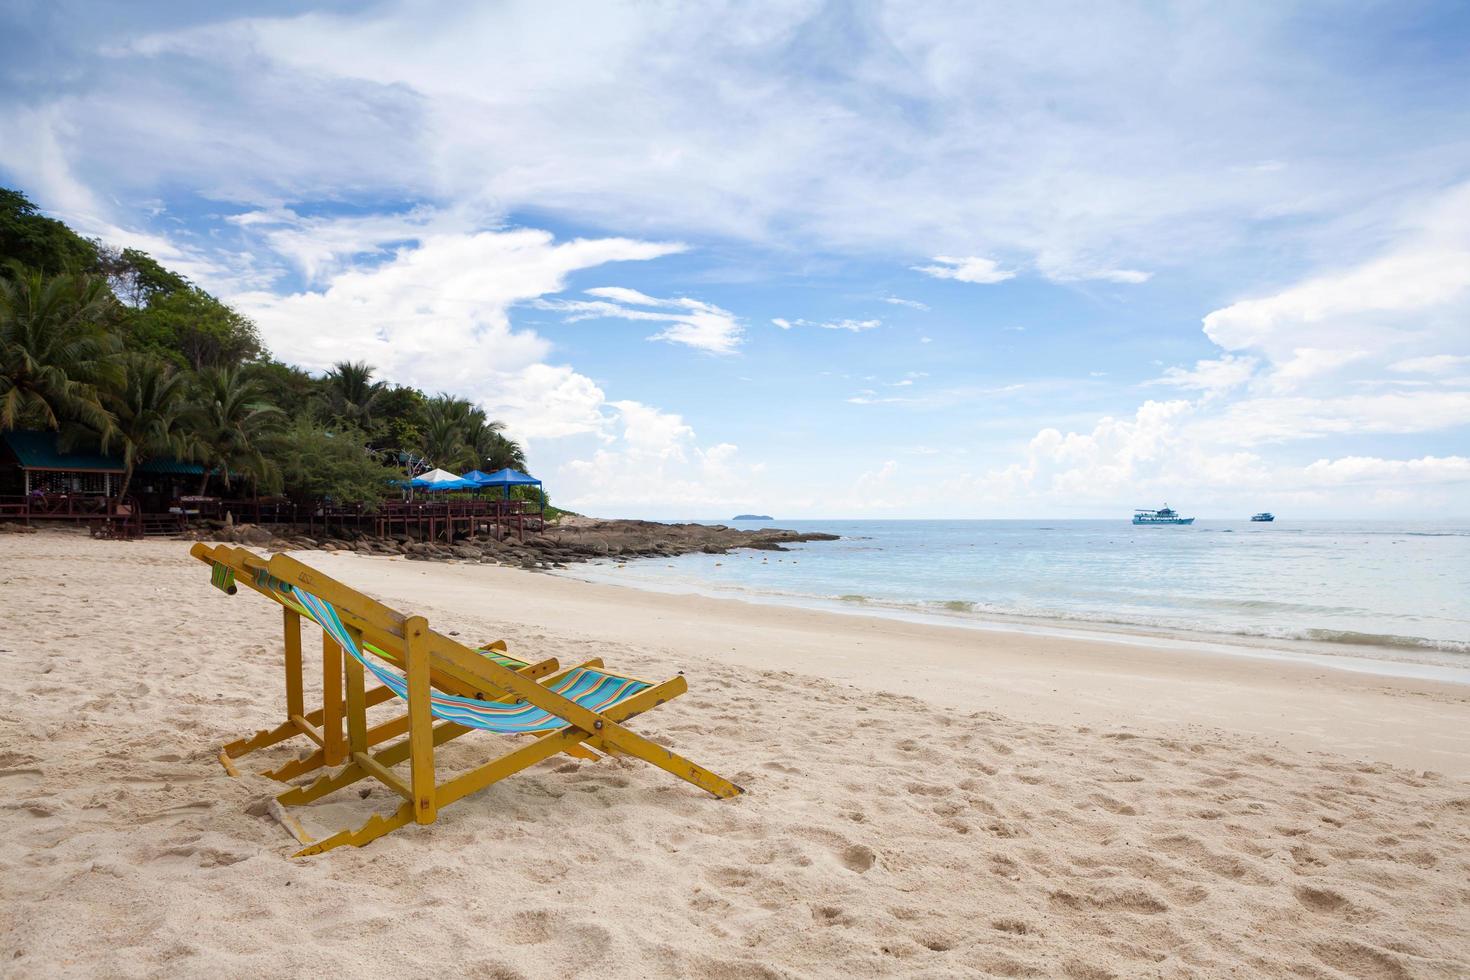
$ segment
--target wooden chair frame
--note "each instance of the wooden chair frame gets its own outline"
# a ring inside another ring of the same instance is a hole
[[[248,550],[221,545],[213,548],[199,542],[191,547],[191,555],[206,564],[223,566],[233,571],[236,585],[242,583],[282,606],[285,658],[285,720],[273,728],[258,730],[253,735],[232,741],[221,748],[218,758],[227,774],[239,776],[238,761],[245,755],[302,735],[318,746],[312,753],[260,774],[283,782],[321,768],[340,765],[346,760],[345,721],[346,703],[343,697],[343,650],[323,632],[322,655],[323,679],[323,705],[307,713],[304,708],[303,659],[300,612],[283,602],[279,594],[256,584],[255,572],[266,570],[266,561]],[[368,732],[370,746],[403,734],[407,729],[407,715],[372,726]],[[521,675],[537,679],[556,672],[560,664],[554,657],[520,668]],[[441,675],[431,678],[436,688],[464,696],[484,696]],[[364,693],[367,708],[392,700],[393,692],[383,684]],[[507,644],[501,639],[479,649],[504,652]],[[589,752],[579,757],[596,758]]]
[[[434,823],[440,809],[561,752],[581,747],[640,758],[722,799],[743,793],[741,787],[629,730],[621,723],[688,691],[683,675],[652,685],[602,712],[593,711],[553,691],[537,679],[495,663],[454,640],[430,629],[424,616],[405,616],[284,554],[277,554],[263,566],[271,577],[306,591],[332,606],[358,647],[365,639],[383,651],[404,670],[407,692],[406,738],[372,753],[364,666],[353,656],[342,657],[346,680],[345,709],[347,741],[341,769],[276,796],[276,811],[304,846],[297,856],[320,853],[347,844],[361,846],[409,823]],[[434,748],[477,729],[446,721],[435,723],[430,704],[431,679],[436,674],[471,691],[500,693],[528,703],[566,722],[562,728],[536,733],[533,741],[440,784],[435,779]],[[406,800],[391,816],[375,815],[359,828],[344,830],[320,840],[314,839],[284,809],[315,801],[365,778],[374,778]],[[406,761],[411,765],[407,782],[392,768]]]

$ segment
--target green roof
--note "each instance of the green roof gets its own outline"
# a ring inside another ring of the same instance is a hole
[[[95,450],[76,450],[64,452],[59,449],[57,433],[41,431],[15,430],[0,435],[18,461],[21,468],[94,472],[122,472],[125,466],[120,458],[103,454]],[[204,471],[200,464],[183,462],[170,458],[159,458],[147,461],[137,467],[137,471],[165,475],[202,475]]]

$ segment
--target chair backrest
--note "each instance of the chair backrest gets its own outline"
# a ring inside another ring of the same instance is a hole
[[[223,566],[233,573],[235,583],[242,583],[302,616],[315,621],[312,611],[304,607],[293,591],[292,584],[272,573],[271,562],[246,549],[227,545],[209,546],[203,543],[195,543],[190,554],[216,569]],[[405,661],[403,626],[406,617],[348,587],[315,573],[333,586],[333,594],[350,594],[356,598],[355,608],[365,609],[371,617],[358,615],[349,604],[344,618],[360,631],[370,652],[401,668]],[[495,699],[511,696],[504,688],[467,675],[464,671],[436,665],[433,672],[435,686],[459,695]],[[500,667],[513,671],[525,666],[524,662],[498,653],[475,651],[480,658],[493,660]],[[449,638],[440,636],[442,642],[451,642]],[[304,570],[308,566],[293,563]]]

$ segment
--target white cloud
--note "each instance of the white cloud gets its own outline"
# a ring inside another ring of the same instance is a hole
[[[1198,423],[1197,435],[1213,444],[1254,445],[1266,443],[1291,443],[1329,435],[1402,434],[1432,432],[1470,424],[1470,391],[1436,391],[1385,392],[1371,395],[1335,395],[1324,397],[1250,397],[1225,406],[1221,415]]]
[[[882,321],[878,319],[861,320],[847,319],[820,322],[801,319],[792,320],[785,318],[773,318],[771,322],[783,330],[788,330],[798,327],[806,327],[831,330],[844,330],[852,332],[861,332],[878,328],[882,325]]]
[[[558,502],[572,509],[593,510],[607,516],[655,511],[671,517],[716,517],[763,492],[757,483],[764,467],[743,461],[735,444],[723,443],[700,447],[693,429],[677,414],[663,412],[634,400],[609,402],[608,445],[593,452],[589,457],[570,460],[556,469]]]
[[[1329,486],[1349,484],[1390,483],[1395,485],[1470,482],[1470,458],[1459,456],[1442,457],[1426,456],[1418,459],[1400,460],[1353,456],[1330,460],[1321,458],[1304,468],[1304,477],[1311,483]]]
[[[1148,281],[1152,277],[1152,273],[1136,270],[1124,269],[1100,270],[1082,277],[1086,278],[1107,281],[1123,284],[1141,284]]]
[[[1463,359],[1470,357],[1470,186],[1403,214],[1405,197],[1463,178],[1462,108],[1418,91],[1408,112],[1399,75],[1300,44],[1299,19],[1289,6],[1223,5],[1181,20],[1167,8],[1121,9],[1086,18],[958,4],[925,9],[778,4],[638,8],[515,3],[424,8],[388,0],[350,13],[248,18],[139,37],[140,27],[74,17],[72,45],[11,52],[20,66],[0,101],[0,164],[7,178],[90,233],[141,247],[250,309],[280,352],[320,368],[340,356],[367,356],[395,378],[492,394],[551,439],[624,439],[624,412],[576,370],[550,365],[546,339],[510,324],[508,306],[554,295],[568,271],[678,247],[628,239],[566,252],[500,224],[509,215],[551,214],[582,227],[635,229],[638,239],[746,240],[819,254],[946,255],[924,268],[940,278],[983,283],[1020,275],[1126,284],[1206,265],[1224,279],[1250,268],[1240,256],[1268,256],[1280,286],[1250,281],[1203,324],[1218,348],[1171,377],[1194,407],[1176,422],[1206,459],[1233,458],[1224,448],[1377,432],[1441,431],[1465,425]],[[606,285],[576,311],[656,324],[654,338],[719,353],[737,349],[740,326],[729,312]],[[164,188],[188,188],[191,213],[152,221],[169,235],[123,237]],[[1098,467],[1135,444],[1088,421],[1040,427],[1097,439]],[[310,206],[354,211],[386,201],[434,202],[408,215],[314,216]],[[1424,384],[1387,400],[1363,393],[1395,373]],[[194,218],[209,208],[246,214],[212,238]],[[1229,385],[1231,369],[1200,367],[1201,363],[1256,360],[1252,376]],[[305,278],[284,296],[269,296],[287,266]],[[1148,429],[1147,420],[1114,411],[1115,426]],[[544,394],[556,407],[537,423],[531,408]]]
[[[861,405],[888,404],[902,404],[916,402],[914,398],[894,396],[879,397],[874,393],[868,392],[857,394],[846,399],[847,403]]]
[[[566,366],[537,363],[505,378],[478,398],[494,415],[506,421],[512,435],[530,441],[561,438],[587,434],[605,435],[608,426],[607,399],[602,389],[591,379]]]
[[[1390,370],[1407,373],[1420,373],[1438,375],[1447,374],[1470,366],[1470,356],[1440,354],[1403,359],[1389,365]]]
[[[986,284],[994,284],[1014,278],[1016,272],[1000,268],[997,262],[988,258],[971,256],[960,258],[945,256],[935,256],[933,261],[938,264],[913,267],[914,271],[918,271],[935,278],[951,279],[969,283]]]
[[[557,244],[546,231],[525,230],[432,235],[394,250],[390,258],[372,267],[355,267],[333,274],[321,289],[282,295],[256,290],[228,296],[243,312],[255,319],[267,344],[308,369],[322,370],[343,359],[367,359],[388,377],[432,390],[476,392],[485,388],[487,371],[496,375],[514,373],[546,357],[550,345],[533,332],[514,330],[506,312],[512,304],[562,290],[567,273],[609,262],[646,260],[669,254],[678,247],[619,238],[574,240]]]
[[[1193,371],[1177,367],[1167,368],[1162,377],[1148,383],[1168,385],[1205,392],[1210,395],[1218,395],[1245,384],[1253,375],[1259,362],[1254,358],[1226,354],[1222,358],[1197,361]]]
[[[1400,235],[1377,256],[1344,269],[1320,273],[1264,297],[1236,302],[1204,317],[1204,334],[1224,351],[1218,357],[1199,360],[1192,369],[1171,367],[1153,382],[1200,393],[1196,401],[1146,402],[1131,419],[1103,418],[1090,433],[1042,429],[1028,446],[1025,462],[990,470],[973,485],[988,492],[1063,500],[1114,499],[1126,492],[1188,493],[1196,499],[1239,499],[1253,491],[1307,494],[1298,499],[1316,509],[1342,502],[1411,508],[1415,500],[1448,507],[1448,499],[1425,490],[1417,497],[1408,488],[1464,481],[1467,462],[1461,456],[1396,459],[1350,455],[1307,463],[1291,461],[1292,448],[1308,440],[1453,431],[1470,425],[1470,379],[1452,376],[1470,357],[1470,231],[1470,187],[1454,190],[1405,218]],[[1435,382],[1383,381],[1383,371],[1435,375]],[[1351,495],[1357,485],[1378,485],[1372,498]],[[1272,446],[1274,461],[1258,454]]]
[[[566,300],[538,300],[535,305],[539,308],[569,313],[568,322],[599,318],[607,318],[668,323],[666,327],[646,339],[685,345],[713,354],[734,354],[743,341],[743,330],[734,314],[713,304],[684,297],[666,299],[652,297],[638,291],[622,287],[599,287],[585,291],[589,294],[605,298],[592,301]],[[647,306],[655,309],[634,309],[633,306]]]
[[[601,386],[569,366],[545,363],[551,345],[532,331],[513,328],[508,313],[512,306],[563,290],[568,273],[617,261],[650,260],[679,250],[680,246],[621,239],[579,239],[558,244],[548,233],[527,229],[469,234],[433,233],[412,244],[394,247],[375,265],[336,269],[334,255],[373,251],[382,235],[393,241],[400,233],[390,221],[368,222],[350,219],[348,228],[319,225],[329,250],[297,257],[289,238],[280,238],[292,260],[312,264],[323,282],[319,289],[280,296],[263,292],[244,292],[230,298],[257,321],[265,341],[303,366],[320,371],[343,359],[366,360],[392,381],[467,396],[507,423],[509,434],[527,443],[537,472],[556,474],[557,500],[579,509],[638,508],[659,501],[668,505],[714,500],[736,484],[745,486],[761,467],[736,461],[734,446],[721,443],[704,449],[682,417],[630,399],[609,400]],[[703,329],[704,319],[728,316],[714,306],[685,298],[659,299],[619,287],[599,287],[596,314],[668,322],[666,330]],[[675,311],[666,315],[626,309],[611,300]],[[437,223],[413,214],[404,220],[415,228]],[[277,226],[258,215],[245,224]],[[287,227],[300,227],[295,217],[281,216]]]
[[[650,235],[699,234],[906,253],[1004,255],[1051,278],[1140,282],[1156,266],[1174,266],[1281,234],[1320,245],[1336,216],[1357,215],[1354,231],[1379,229],[1391,207],[1384,187],[1437,186],[1463,171],[1458,109],[1420,100],[1406,113],[1387,70],[1344,63],[1334,50],[1304,49],[1290,8],[1226,5],[1180,20],[1169,8],[1120,8],[1077,22],[1025,5],[999,10],[964,4],[928,6],[920,17],[898,4],[839,14],[819,3],[588,8],[531,2],[435,7],[389,0],[344,12],[238,18],[167,30],[168,16],[73,24],[71,45],[15,53],[17,83],[1,111],[0,164],[71,215],[91,208],[81,188],[98,187],[95,200],[152,198],[159,186],[190,186],[202,197],[260,206],[340,196],[489,203],[500,213],[555,213]]]
[[[931,310],[930,306],[922,302],[914,300],[906,299],[895,296],[884,296],[883,301],[887,303],[926,312]]]
[[[1240,301],[1204,317],[1204,331],[1211,340],[1229,350],[1260,348],[1269,352],[1280,351],[1284,341],[1289,346],[1336,346],[1347,336],[1376,331],[1387,333],[1406,329],[1405,316],[1413,317],[1463,297],[1470,288],[1470,250],[1414,249],[1383,257],[1343,273],[1321,276],[1262,299]],[[1391,333],[1378,342],[1384,347],[1395,339]]]

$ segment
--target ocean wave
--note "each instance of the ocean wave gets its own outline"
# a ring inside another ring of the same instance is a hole
[[[1470,641],[1340,629],[1238,626],[1234,628],[1213,624],[1180,622],[1161,618],[1113,616],[1082,611],[1029,608],[1024,609],[962,600],[948,600],[925,602],[876,602],[870,599],[868,604],[889,606],[895,609],[935,611],[982,619],[987,616],[1008,617],[1046,622],[1171,631],[1180,630],[1196,633],[1291,641],[1305,641],[1396,650],[1459,654],[1470,654]]]
[[[1367,633],[1349,630],[1305,629],[1293,638],[1305,639],[1318,642],[1381,647],[1411,650],[1428,650],[1451,653],[1470,653],[1470,641],[1440,640],[1405,635]]]

